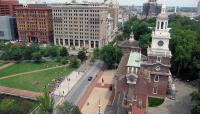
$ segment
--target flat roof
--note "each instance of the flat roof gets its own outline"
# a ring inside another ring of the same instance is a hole
[[[140,67],[141,61],[141,54],[138,52],[131,52],[129,56],[129,60],[128,61],[127,66]]]

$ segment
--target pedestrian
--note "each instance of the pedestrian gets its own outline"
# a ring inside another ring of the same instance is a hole
[[[87,102],[87,107],[89,104],[89,102]]]

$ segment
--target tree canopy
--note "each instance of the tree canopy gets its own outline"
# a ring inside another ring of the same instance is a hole
[[[57,107],[58,111],[57,110],[57,114],[82,114],[78,107],[78,106],[73,105],[73,104],[66,101],[67,102],[65,102],[61,105]]]
[[[78,52],[78,57],[81,61],[85,60],[86,56],[86,53],[82,50]]]
[[[121,49],[118,48],[110,44],[109,44],[105,46],[100,49],[95,49],[93,53],[93,59],[97,59],[99,58],[104,61],[104,62],[108,67],[109,68],[114,68],[116,64],[118,64],[120,61],[122,56],[122,52]]]

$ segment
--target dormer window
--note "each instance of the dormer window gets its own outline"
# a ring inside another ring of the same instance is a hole
[[[157,56],[156,62],[159,63],[161,63],[161,58],[163,57]]]

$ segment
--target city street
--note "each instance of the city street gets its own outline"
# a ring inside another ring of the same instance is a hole
[[[94,79],[95,78],[97,73],[99,72],[103,65],[103,62],[99,61],[97,61],[91,66],[89,66],[89,61],[85,61],[87,62],[81,66],[77,71],[85,71],[82,73],[84,73],[80,80],[72,87],[70,88],[72,88],[66,96],[59,96],[55,95],[53,96],[55,100],[55,104],[57,105],[61,104],[65,101],[68,101],[74,103],[76,105],[78,105],[79,102],[83,96],[85,92],[91,83],[91,81],[88,81],[88,79],[90,76],[93,77],[93,81]]]

